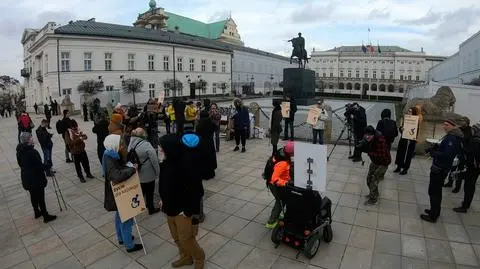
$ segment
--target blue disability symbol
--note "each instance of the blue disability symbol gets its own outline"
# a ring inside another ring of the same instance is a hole
[[[140,201],[138,193],[136,196],[132,198],[131,208],[132,206],[132,208],[136,208],[140,205]]]

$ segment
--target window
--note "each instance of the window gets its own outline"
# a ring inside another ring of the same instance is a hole
[[[364,78],[368,78],[369,72],[368,74],[368,70],[364,70]]]
[[[408,75],[408,80],[412,80],[412,75]]]
[[[45,74],[48,73],[48,55],[45,55],[45,66],[44,70]]]
[[[183,58],[179,57],[177,57],[177,71],[183,71]]]
[[[404,61],[401,61],[401,64],[404,64]]]
[[[376,78],[376,70],[373,71],[373,76],[372,76],[375,80]]]
[[[195,59],[191,58],[190,60],[189,58],[189,71],[193,72],[194,70],[195,72]]]
[[[344,75],[344,71],[342,69],[340,72],[340,77],[343,77]]]
[[[394,79],[394,72],[392,71],[390,71],[390,79],[394,80],[392,79]]]
[[[215,94],[216,94],[217,84],[218,83],[212,83],[212,93]]]
[[[202,59],[201,62],[201,70],[202,72],[206,72],[206,60]],[[242,61],[242,65],[243,67],[243,63]]]
[[[358,70],[356,70],[356,78],[360,78],[360,71]]]
[[[333,77],[333,72],[331,71],[330,73],[330,77]]]
[[[390,61],[390,64],[394,64],[394,62],[392,61]]]
[[[351,63],[351,61],[348,61],[348,63]]]
[[[170,96],[170,90],[169,85],[168,83],[164,83],[163,85],[165,93],[165,96],[168,97]]]
[[[419,81],[420,80],[420,76],[418,74],[416,77],[416,81]]]
[[[366,61],[364,62],[368,64],[368,61]]]
[[[150,71],[154,71],[155,69],[155,56],[153,55],[148,55],[148,70]]]
[[[105,71],[112,71],[112,53],[106,53],[104,54],[105,62]]]
[[[326,73],[324,71],[323,73],[323,77],[326,77]]]
[[[90,52],[85,52],[84,55],[84,71],[91,71],[92,69],[92,53]]]
[[[155,85],[154,83],[150,83],[149,86],[149,98],[155,98]]]
[[[216,68],[217,68],[216,65],[217,64],[216,60],[212,60],[212,72],[216,72],[217,71]],[[253,66],[253,64],[250,65]],[[253,67],[252,70],[253,72]]]
[[[135,70],[135,54],[128,54],[128,70],[131,71]]]
[[[225,73],[226,71],[226,62],[223,61],[221,64],[222,65],[221,68],[222,73]],[[265,65],[265,70],[267,70],[266,66]]]
[[[70,88],[65,88],[63,89],[62,90],[62,94],[65,95],[71,95],[72,89]]]
[[[61,71],[64,72],[70,72],[70,52],[61,52]]]
[[[163,59],[163,67],[164,71],[168,71],[169,69],[169,56],[164,56]]]
[[[351,78],[352,76],[352,71],[350,70],[348,70],[348,78]]]
[[[381,71],[381,79],[385,79],[385,71]]]
[[[385,64],[385,61],[382,61],[382,64]]]
[[[404,76],[402,75],[400,75],[400,80],[403,80]]]
[[[413,62],[409,62],[410,66],[412,63]]]
[[[113,85],[107,85],[105,88],[106,91],[109,92],[113,91],[114,87]]]
[[[361,62],[357,61],[356,61],[357,64]]]
[[[374,64],[376,64],[376,61],[373,61]]]

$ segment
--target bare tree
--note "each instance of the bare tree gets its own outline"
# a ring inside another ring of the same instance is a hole
[[[79,84],[77,88],[78,92],[80,92],[89,95],[94,95],[101,91],[103,91],[103,83],[99,81],[91,80],[84,80]]]
[[[136,103],[135,94],[138,93],[142,92],[143,85],[144,85],[142,80],[135,78],[129,78],[131,79],[126,79],[126,80],[122,82],[122,87],[125,94],[129,94],[131,93],[133,97],[133,104],[136,105]]]
[[[471,82],[465,84],[469,85],[480,86],[480,77],[476,78],[475,78],[471,80]]]

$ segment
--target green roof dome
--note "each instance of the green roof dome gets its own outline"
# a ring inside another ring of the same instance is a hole
[[[155,0],[151,0],[149,3],[149,7],[152,9],[156,8],[156,1]]]

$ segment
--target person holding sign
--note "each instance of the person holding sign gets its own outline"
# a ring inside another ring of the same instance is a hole
[[[316,111],[318,111],[318,115],[309,116],[309,118],[313,121],[309,123],[312,125],[313,140],[313,144],[317,144],[317,140],[319,145],[323,145],[324,143],[324,139],[325,121],[329,119],[328,114],[323,105],[323,100],[319,100],[315,106]],[[314,112],[312,111],[313,112],[308,112],[310,113]]]
[[[117,207],[114,196],[111,183],[119,183],[127,180],[133,176],[136,172],[136,169],[132,167],[127,167],[121,160],[119,153],[122,147],[125,147],[121,142],[121,135],[111,134],[104,139],[105,152],[103,156],[102,165],[103,173],[105,178],[104,207],[108,212],[115,211],[115,226],[117,238],[120,245],[124,244],[128,253],[140,250],[144,247],[140,244],[135,244],[132,235],[132,228],[134,224],[134,219],[132,218],[122,223]]]
[[[293,141],[294,137],[294,126],[293,126],[295,114],[297,112],[297,108],[296,103],[289,95],[285,95],[284,102],[286,102],[290,104],[288,113],[288,117],[284,116],[285,120],[284,137],[283,141],[284,140],[288,140],[288,131],[290,127],[290,140]]]
[[[413,140],[408,139],[403,137],[403,132],[404,124],[398,129],[402,135],[399,142],[396,154],[395,164],[397,165],[396,169],[392,172],[396,173],[400,173],[400,175],[406,175],[409,168],[410,168],[411,160],[415,154],[416,142],[416,138]],[[412,107],[407,110],[407,115],[418,115],[418,111],[416,107]],[[417,133],[418,135],[418,130]]]
[[[272,157],[277,151],[278,143],[282,129],[282,124],[281,126],[282,119],[281,104],[280,100],[276,99],[272,100],[273,109],[270,118],[269,130],[271,143],[273,148],[272,153]]]

